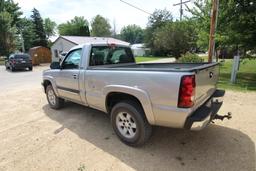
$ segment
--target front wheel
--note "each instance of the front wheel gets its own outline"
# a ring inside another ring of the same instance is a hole
[[[111,123],[113,128],[119,139],[125,143],[126,144],[132,146],[140,146],[146,143],[146,141],[150,138],[152,131],[152,127],[148,122],[146,118],[143,110],[141,106],[138,104],[132,101],[125,101],[119,103],[115,105],[111,111]]]
[[[33,67],[29,67],[29,71],[32,71],[33,69]]]
[[[56,109],[61,109],[59,108],[63,107],[64,103],[64,99],[57,97],[52,86],[53,85],[48,85],[46,89],[46,94],[48,102],[51,108]]]

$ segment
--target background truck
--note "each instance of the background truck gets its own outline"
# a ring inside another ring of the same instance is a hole
[[[193,130],[199,130],[205,127],[216,115],[222,103],[219,98],[224,95],[224,91],[216,89],[219,73],[219,63],[136,63],[130,47],[123,44],[114,44],[110,42],[99,42],[92,44],[87,44],[79,45],[70,50],[61,63],[52,63],[50,69],[43,72],[43,80],[42,84],[48,101],[51,108],[58,109],[62,107],[65,100],[67,100],[97,109],[111,115],[111,123],[115,132],[121,141],[129,145],[136,146],[144,144],[149,138],[151,134],[153,125],[165,126],[175,128],[183,128]]]

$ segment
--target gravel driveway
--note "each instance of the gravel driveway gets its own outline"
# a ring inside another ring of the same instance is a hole
[[[210,170],[214,171],[219,170],[255,170],[256,157],[255,153],[256,131],[256,93],[246,93],[227,91],[224,101],[225,103],[220,113],[233,112],[233,120],[226,120],[222,122],[218,121],[211,125],[206,129],[200,132],[192,132],[181,130],[159,127],[155,127],[153,131],[153,135],[149,142],[144,147],[138,148],[132,148],[125,145],[119,141],[112,130],[108,116],[101,112],[71,103],[67,103],[65,108],[57,111],[50,109],[48,105],[40,84],[41,80],[41,71],[48,67],[35,67],[34,71],[32,71],[10,73],[0,66],[0,170],[18,170],[16,171],[29,170],[102,170],[190,170],[201,171]]]

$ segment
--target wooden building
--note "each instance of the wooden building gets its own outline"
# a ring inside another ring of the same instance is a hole
[[[38,46],[36,47],[30,48],[29,51],[29,55],[31,56],[32,60],[32,64],[34,65],[38,65],[42,63],[51,63],[52,59],[51,57],[51,53],[50,49],[46,48],[47,47]]]

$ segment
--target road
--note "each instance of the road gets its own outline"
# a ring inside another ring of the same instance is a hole
[[[19,70],[12,72],[10,70],[6,70],[5,67],[0,65],[0,79],[1,81],[0,86],[0,90],[4,92],[10,90],[15,89],[18,87],[24,87],[24,86],[28,87],[33,86],[39,86],[42,80],[42,71],[43,69],[47,69],[50,67],[46,66],[42,66],[34,67],[34,69],[32,72],[30,71]]]
[[[233,119],[229,121],[217,121],[204,130],[199,132],[193,132],[182,130],[158,127],[154,127],[153,131],[153,135],[150,140],[145,146],[138,148],[132,148],[121,143],[115,135],[111,127],[108,115],[101,112],[71,103],[66,103],[65,108],[56,111],[49,108],[40,84],[42,70],[49,67],[35,67],[34,72],[26,71],[22,71],[11,73],[0,66],[0,170],[20,171],[35,170],[39,171],[54,170],[150,170],[190,170],[201,171],[210,170],[214,171],[219,170],[246,170],[250,171],[255,170],[256,114],[256,93],[245,93],[228,91],[224,99],[225,103],[221,110],[221,113],[233,112]]]

